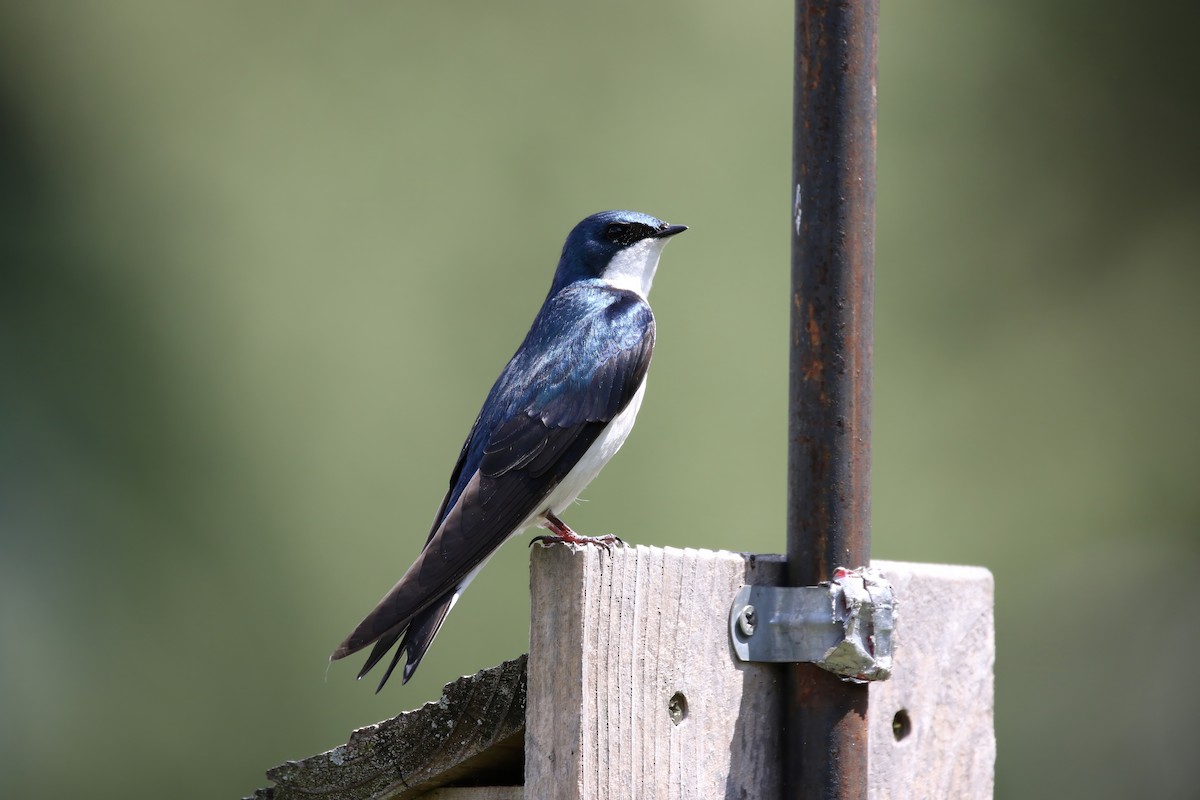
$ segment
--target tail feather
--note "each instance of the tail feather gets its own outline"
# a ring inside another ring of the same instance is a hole
[[[376,693],[380,691],[392,675],[402,656],[407,655],[405,666],[402,672],[402,683],[408,683],[440,629],[457,598],[457,592],[450,592],[419,613],[406,625],[396,627],[387,631],[375,641],[373,649],[356,677],[360,680],[379,663],[392,648],[399,641],[390,663],[378,685]]]
[[[403,651],[408,654],[402,677],[402,684],[406,684],[413,675],[443,624],[449,612],[458,598],[459,589],[448,594],[415,617],[407,629],[397,652]],[[389,668],[388,675],[392,672]]]
[[[402,681],[408,683],[459,596],[491,555],[489,552],[463,576],[457,575],[436,557],[427,564],[428,554],[438,550],[429,544],[397,583],[330,656],[330,661],[340,659],[373,645],[371,652],[358,675],[360,679],[379,663],[393,646],[399,645],[376,691],[381,690],[395,669],[402,654],[408,655]]]
[[[428,544],[405,573],[330,656],[330,660],[339,660],[375,643],[375,648],[363,672],[370,669],[416,620],[423,619],[428,609],[437,608],[466,585],[470,578],[462,580],[455,565],[444,560],[436,547]],[[436,615],[439,621],[445,614],[441,612]]]
[[[387,669],[381,679],[375,691],[376,695],[380,692],[388,680],[398,663],[404,651],[403,645],[397,648]],[[406,677],[404,682],[408,681]]]
[[[401,636],[404,632],[404,627],[386,633],[377,640],[369,656],[357,676],[357,680],[363,678],[386,654]]]

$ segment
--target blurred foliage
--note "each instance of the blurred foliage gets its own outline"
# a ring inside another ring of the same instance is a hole
[[[527,633],[526,549],[506,547],[465,596],[413,683],[374,696],[349,663],[325,672],[325,656],[414,556],[477,406],[541,302],[566,230],[598,209],[630,206],[694,228],[667,251],[654,289],[660,345],[637,433],[570,519],[579,529],[654,544],[775,552],[783,545],[791,67],[791,5],[677,2],[592,4],[221,2],[186,5],[127,0],[90,3],[0,3],[0,796],[118,798],[153,793],[235,798],[262,784],[265,767],[339,744],[350,730],[435,697],[443,682],[523,652]],[[1192,8],[1178,3],[1135,9],[1112,0],[971,4],[919,0],[885,5],[881,24],[874,502],[876,556],[987,565],[998,577],[998,798],[1189,796],[1198,597],[1186,579],[1199,566],[1197,246],[1200,242]]]

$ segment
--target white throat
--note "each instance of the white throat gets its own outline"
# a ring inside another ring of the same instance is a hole
[[[626,289],[638,293],[644,300],[648,296],[662,251],[668,240],[667,238],[645,238],[618,252],[613,258],[601,276],[602,280],[616,288]]]

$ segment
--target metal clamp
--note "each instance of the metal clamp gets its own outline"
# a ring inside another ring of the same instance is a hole
[[[743,586],[736,596],[730,611],[730,636],[736,654],[741,661],[786,663],[812,662],[850,682],[860,683],[887,679],[891,673],[895,604],[892,587],[878,570],[867,568],[850,569],[837,568],[832,581],[811,587]]]

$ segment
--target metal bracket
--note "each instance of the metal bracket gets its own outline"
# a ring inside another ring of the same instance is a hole
[[[858,683],[887,679],[891,673],[895,604],[892,587],[878,570],[861,567],[855,570],[837,568],[832,581],[811,587],[743,586],[736,596],[730,611],[730,634],[735,653],[741,661],[786,663],[811,662],[849,681]]]

